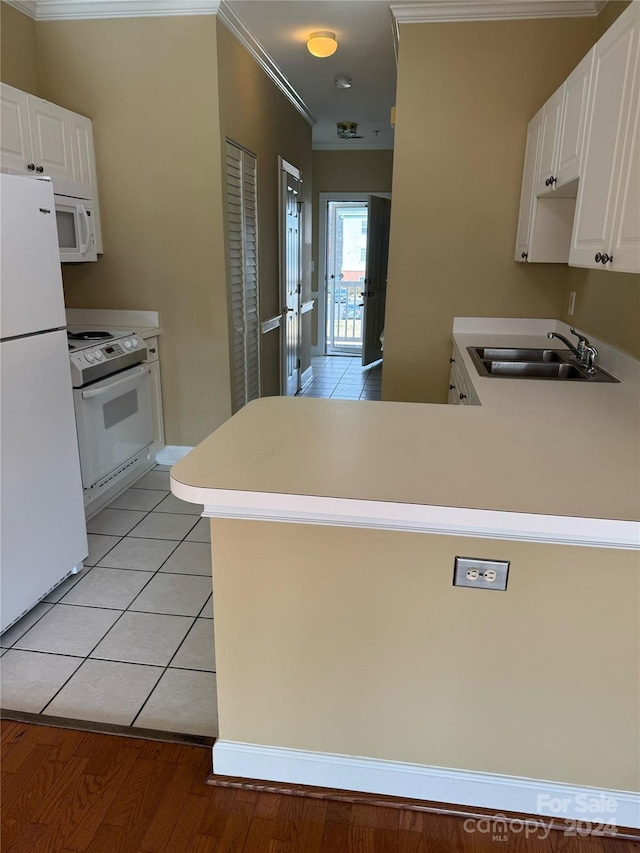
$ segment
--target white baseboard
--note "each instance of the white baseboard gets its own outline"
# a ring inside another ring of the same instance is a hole
[[[174,465],[190,452],[194,448],[189,446],[166,446],[156,454],[156,463],[163,465]]]
[[[500,813],[508,811],[555,818],[640,828],[640,793],[610,790],[497,774],[427,766],[407,763],[297,750],[218,740],[213,747],[213,774],[313,786],[433,801],[495,810]]]
[[[301,375],[301,387],[303,387],[309,382],[313,379],[313,368],[311,364]]]

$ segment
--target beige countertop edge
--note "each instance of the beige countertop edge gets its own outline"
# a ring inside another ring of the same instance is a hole
[[[640,522],[522,513],[455,507],[408,504],[315,496],[241,491],[190,486],[171,477],[171,492],[183,500],[204,505],[203,516],[296,523],[355,527],[496,539],[634,550],[640,550]]]

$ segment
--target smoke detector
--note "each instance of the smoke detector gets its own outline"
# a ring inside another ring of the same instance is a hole
[[[360,139],[364,137],[357,134],[357,130],[358,124],[355,122],[337,122],[337,134],[340,139]]]
[[[341,89],[346,89],[351,88],[352,84],[352,79],[345,75],[340,76],[336,76],[334,81],[336,88]]]

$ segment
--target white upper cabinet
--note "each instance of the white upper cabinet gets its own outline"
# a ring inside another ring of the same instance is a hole
[[[527,130],[523,175],[515,257],[516,261],[523,262],[528,259],[531,239],[532,222],[534,213],[535,193],[535,179],[537,172],[539,147],[543,118],[543,110],[541,110],[530,120]]]
[[[102,243],[92,123],[90,119],[0,82],[1,121],[0,126],[0,167],[13,172],[31,174],[43,174],[53,179],[54,193],[72,197],[92,200],[97,253],[103,253]]]
[[[70,128],[72,148],[73,176],[74,183],[90,188],[91,197],[96,201],[98,193],[92,123],[89,118],[75,113],[70,113]],[[96,249],[98,253],[103,253],[99,207],[96,203],[94,207],[94,225],[96,240]]]
[[[541,135],[539,145],[539,160],[536,175],[535,193],[539,196],[555,191],[578,177],[580,173],[581,157],[584,143],[594,48],[576,68],[565,82],[544,105]]]
[[[564,85],[564,95],[556,162],[554,166],[554,190],[579,177],[581,167],[593,64],[595,49],[594,47],[568,77]]]
[[[635,101],[635,118],[632,131],[629,137],[629,144],[623,160],[626,168],[621,171],[620,188],[614,213],[613,232],[610,244],[610,251],[613,256],[608,265],[611,270],[640,273],[640,92],[636,88]]]
[[[640,92],[640,2],[633,2],[620,16],[530,122],[528,131],[515,257],[517,261],[567,263],[576,266],[622,271],[640,272],[640,148],[638,124]]]
[[[0,160],[3,167],[18,171],[35,171],[35,164],[32,160],[27,101],[27,94],[5,84],[1,84],[0,91],[1,114],[0,119]]]
[[[71,126],[69,111],[42,99],[27,94],[32,154],[38,172],[42,172],[50,177],[68,181],[74,181],[74,172],[72,159]]]
[[[565,90],[564,83],[546,103],[542,110],[542,123],[539,143],[538,166],[536,170],[535,195],[540,195],[552,189],[556,179],[555,173],[556,169],[558,146]]]
[[[633,258],[632,244],[638,245],[638,233],[640,194],[637,165],[631,162],[632,152],[638,157],[637,140],[633,146],[633,137],[637,137],[639,35],[640,27],[640,3],[632,3],[595,45],[593,76],[583,162],[578,189],[574,227],[569,259],[570,264],[578,266],[640,272],[640,257]],[[614,227],[623,230],[625,249],[620,256],[616,247],[621,245],[619,233],[614,233]],[[636,177],[636,186],[625,183]],[[630,232],[635,223],[635,237]]]

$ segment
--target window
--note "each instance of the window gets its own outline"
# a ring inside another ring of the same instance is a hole
[[[367,226],[368,224],[366,219],[361,220],[361,234],[366,236],[367,232]]]
[[[360,249],[360,262],[365,264],[366,260],[366,247],[364,247]]]

